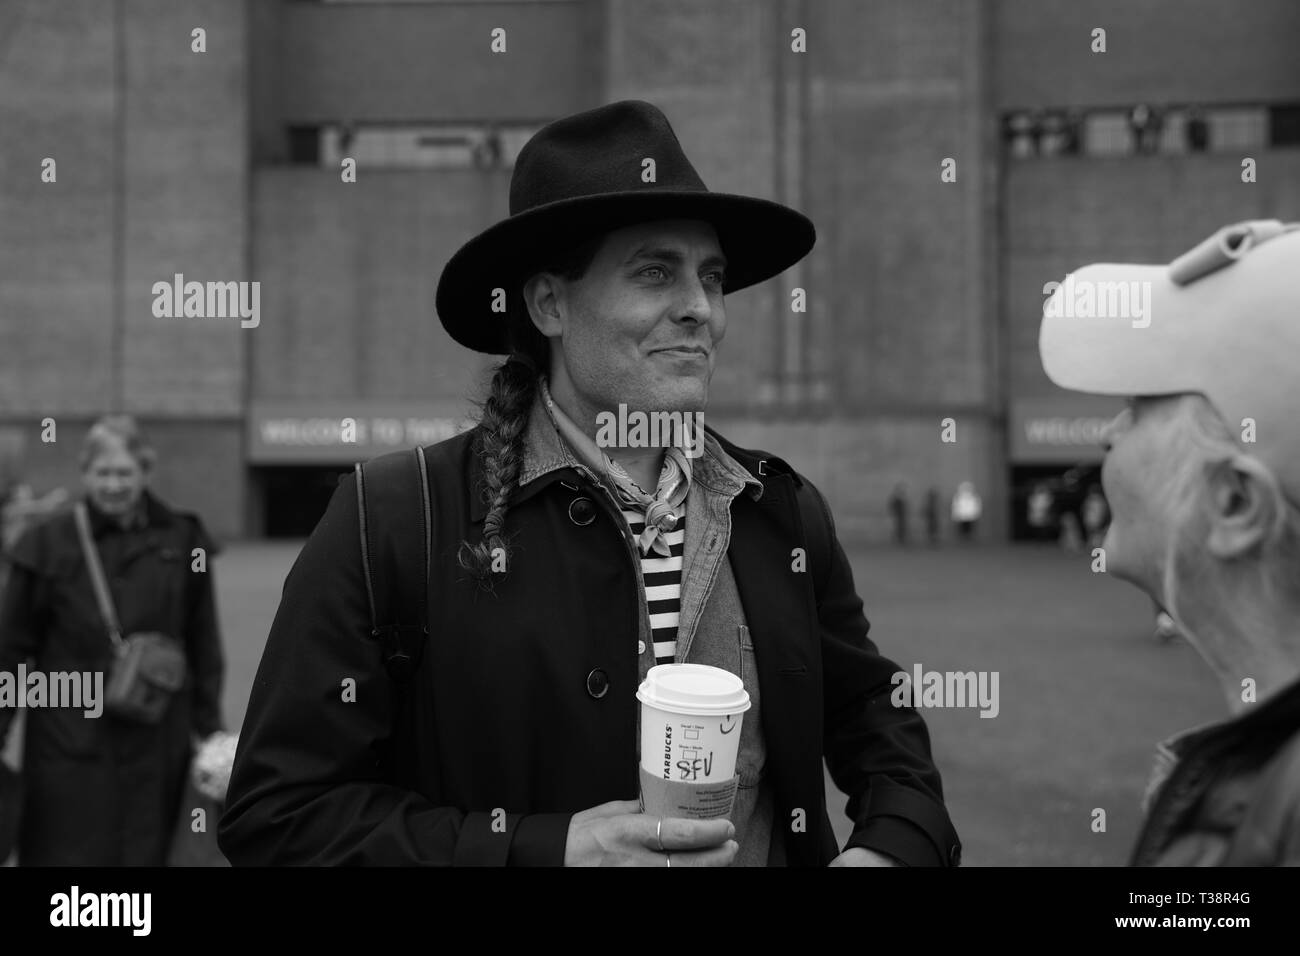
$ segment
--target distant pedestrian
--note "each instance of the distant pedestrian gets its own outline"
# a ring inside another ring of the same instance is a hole
[[[1067,110],[1065,117],[1065,125],[1061,150],[1063,155],[1078,155],[1082,144],[1082,133],[1084,121],[1083,114],[1077,110]]]
[[[1037,540],[1050,533],[1054,538],[1054,496],[1046,483],[1039,481],[1028,495],[1026,521],[1031,530],[1032,536]]]
[[[938,546],[940,539],[940,496],[937,488],[932,487],[927,490],[923,511],[927,537],[931,546]]]
[[[888,509],[890,513],[894,543],[905,546],[908,542],[908,507],[909,503],[906,484],[900,481],[895,486],[888,499]]]
[[[965,541],[969,541],[982,512],[982,502],[971,481],[962,481],[953,496],[951,511],[952,519],[958,529],[960,538]]]
[[[1101,547],[1109,522],[1109,509],[1100,486],[1094,483],[1089,489],[1081,505],[1081,515],[1084,534],[1089,548]]]
[[[128,719],[104,708],[108,678],[97,688],[99,714],[71,706],[27,709],[21,772],[23,792],[18,864],[73,866],[163,865],[167,860],[195,741],[223,729],[220,708],[223,667],[211,572],[192,571],[197,548],[210,560],[217,550],[196,516],[169,508],[148,490],[155,454],[129,417],[108,417],[92,426],[81,453],[84,494],[76,505],[27,530],[13,546],[11,575],[0,603],[0,670],[13,673],[30,660],[33,674],[113,674],[119,651],[99,601],[92,569],[97,564],[124,643],[136,648],[141,680],[168,692],[161,715]],[[16,710],[0,707],[0,750]],[[183,661],[178,669],[175,647],[158,638],[161,633],[180,645]]]
[[[1145,104],[1137,104],[1129,113],[1128,120],[1134,152],[1141,155],[1152,155],[1159,152],[1164,117],[1160,111]]]
[[[1203,112],[1200,108],[1193,106],[1188,109],[1186,114],[1185,133],[1187,149],[1192,152],[1205,152],[1209,145],[1209,127]]]

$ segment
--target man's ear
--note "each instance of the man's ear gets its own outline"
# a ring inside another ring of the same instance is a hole
[[[1243,556],[1267,541],[1276,523],[1281,505],[1277,484],[1266,468],[1255,459],[1244,455],[1236,455],[1232,458],[1206,465],[1207,497],[1209,525],[1206,546],[1217,559],[1229,560]]]
[[[524,284],[522,288],[523,298],[533,325],[545,336],[549,338],[559,337],[564,329],[558,306],[558,297],[561,291],[558,278],[554,274],[542,272],[534,274]]]

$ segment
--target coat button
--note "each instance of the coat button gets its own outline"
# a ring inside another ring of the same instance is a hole
[[[590,671],[587,677],[586,683],[588,692],[590,696],[596,699],[600,699],[607,693],[609,685],[608,676],[602,669],[597,668]]]
[[[640,655],[645,653],[646,649],[646,642],[642,640],[638,640],[638,654]]]
[[[596,514],[596,507],[591,499],[586,497],[580,497],[575,499],[570,503],[568,511],[571,521],[575,524],[581,526],[589,525],[594,521]]]

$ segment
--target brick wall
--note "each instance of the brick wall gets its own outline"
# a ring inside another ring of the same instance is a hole
[[[455,344],[442,328],[433,304],[441,267],[464,241],[506,214],[509,174],[471,170],[359,170],[357,182],[345,184],[335,171],[266,166],[255,173],[254,242],[257,275],[262,281],[264,322],[249,333],[252,343],[252,398],[257,399],[355,398],[426,399],[458,408],[492,360]]]
[[[0,13],[5,56],[0,57],[0,107],[6,134],[0,138],[0,200],[5,210],[0,225],[0,415],[95,414],[115,404],[141,414],[234,415],[242,408],[243,339],[236,323],[154,318],[151,285],[180,271],[199,281],[247,279],[244,251],[247,231],[243,5],[219,0],[142,0],[125,5],[119,31],[114,4],[80,0],[54,5],[32,0],[15,1]],[[208,53],[191,53],[190,29],[206,28]],[[121,277],[123,315],[119,339],[113,329],[117,276]],[[57,162],[57,183],[41,183],[41,161],[48,156]],[[118,138],[124,145],[123,163],[118,164]]]

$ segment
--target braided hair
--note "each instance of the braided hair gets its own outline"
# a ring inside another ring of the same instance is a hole
[[[480,458],[484,478],[480,493],[489,509],[485,519],[482,539],[477,542],[461,541],[457,556],[458,564],[486,591],[492,592],[498,575],[504,576],[505,570],[493,571],[494,557],[500,548],[508,568],[512,546],[504,533],[508,496],[515,489],[524,456],[524,435],[541,377],[549,367],[550,348],[548,339],[535,326],[523,301],[521,280],[514,297],[506,304],[507,340],[512,355],[495,369],[485,401],[477,403],[480,411],[475,452]],[[597,235],[548,258],[546,264],[532,269],[530,275],[550,271],[572,281],[583,278],[603,240],[603,235]]]

